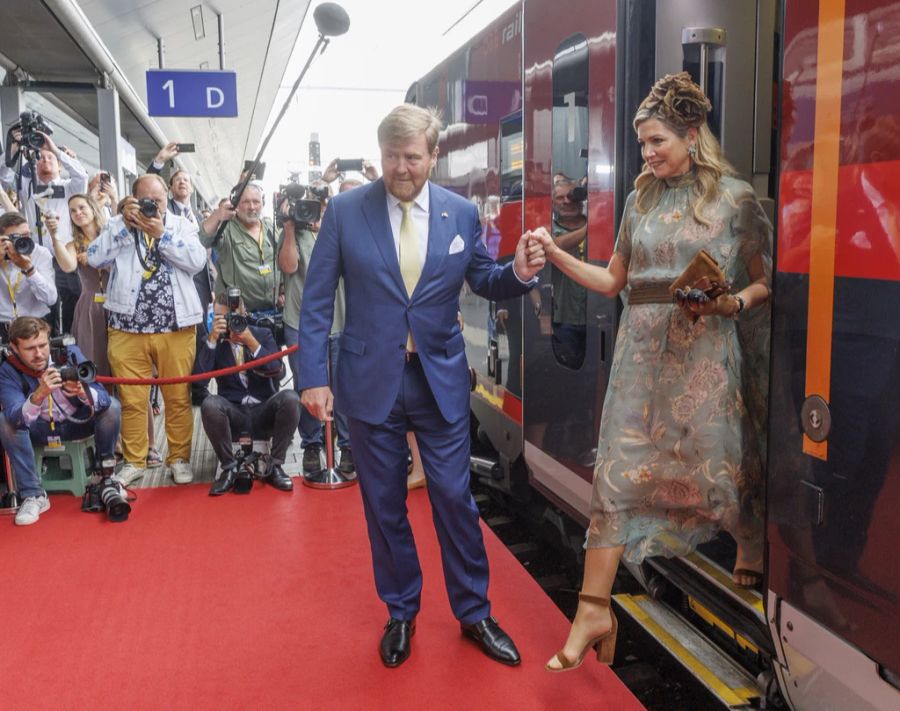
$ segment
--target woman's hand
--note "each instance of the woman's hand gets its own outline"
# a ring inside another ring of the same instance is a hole
[[[536,229],[531,231],[531,240],[539,242],[544,247],[544,253],[547,259],[552,262],[554,261],[554,256],[558,255],[560,249],[556,244],[551,236],[545,227],[541,226]]]
[[[52,238],[56,239],[59,223],[59,218],[55,213],[49,212],[44,214],[44,223],[48,230]]]
[[[86,251],[77,252],[76,259],[79,265],[84,266],[88,266]]]

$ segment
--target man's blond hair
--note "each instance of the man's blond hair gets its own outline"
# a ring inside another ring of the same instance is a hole
[[[437,145],[442,123],[439,113],[436,108],[425,108],[409,104],[403,104],[395,108],[383,119],[378,128],[377,136],[380,147],[407,141],[424,133],[429,153],[432,153]]]

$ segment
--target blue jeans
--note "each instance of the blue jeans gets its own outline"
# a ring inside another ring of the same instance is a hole
[[[324,429],[323,424],[308,412],[305,407],[301,407],[301,416],[298,428],[301,438],[301,446],[304,448],[312,444],[322,445],[324,441]],[[334,422],[337,435],[337,447],[350,447],[349,431],[347,419],[343,414],[335,410],[334,415]],[[337,371],[338,357],[340,345],[340,333],[333,333],[329,337],[330,366],[333,390],[334,375]],[[293,376],[295,390],[299,380],[299,372],[300,358],[299,351],[294,351],[289,357],[289,362]],[[298,343],[298,330],[284,324],[286,346],[291,346]]]
[[[51,433],[48,421],[39,418],[27,428],[16,428],[0,412],[0,439],[12,466],[20,499],[32,496],[40,496],[45,493],[41,485],[40,475],[36,468],[33,444],[46,445],[47,439]],[[119,435],[121,420],[121,407],[117,398],[111,398],[110,407],[95,413],[93,421],[82,423],[63,422],[56,424],[54,434],[59,436],[63,442],[94,436],[97,459],[113,458],[115,454],[115,445]]]

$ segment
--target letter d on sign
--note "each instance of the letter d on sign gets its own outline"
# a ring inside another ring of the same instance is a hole
[[[211,109],[218,108],[223,105],[225,97],[223,91],[216,87],[207,87],[206,90],[207,107]]]

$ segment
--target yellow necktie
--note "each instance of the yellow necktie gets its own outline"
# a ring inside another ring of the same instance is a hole
[[[410,214],[414,202],[399,202],[403,213],[399,235],[399,258],[401,275],[410,298],[420,277],[422,268],[419,249],[417,232],[412,218]],[[411,352],[416,350],[411,331],[407,340],[406,349]]]

